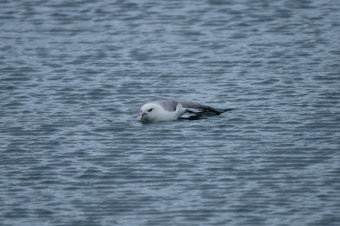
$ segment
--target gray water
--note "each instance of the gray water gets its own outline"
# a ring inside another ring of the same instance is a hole
[[[223,1],[16,1],[4,0],[0,4],[0,225],[242,225],[340,225],[340,0]],[[190,100],[226,110],[222,115],[194,120],[186,116],[176,121],[143,125],[137,121],[137,114],[141,105],[148,100],[173,98]]]

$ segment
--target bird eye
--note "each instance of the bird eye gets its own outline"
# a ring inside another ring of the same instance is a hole
[[[147,111],[150,112],[154,109],[150,109],[150,110]]]

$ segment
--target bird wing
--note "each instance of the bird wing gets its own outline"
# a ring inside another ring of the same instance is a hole
[[[174,102],[177,102],[181,104],[183,108],[188,108],[199,109],[205,112],[212,112],[218,114],[224,113],[223,112],[223,111],[219,109],[206,105],[204,105],[190,101],[181,100],[177,100]]]
[[[165,110],[171,112],[175,112],[178,104],[178,102],[173,100],[164,100],[160,101],[157,101],[155,102],[162,106]]]

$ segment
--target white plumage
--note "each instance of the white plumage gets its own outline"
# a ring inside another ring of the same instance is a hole
[[[204,105],[189,101],[162,100],[164,101],[156,101],[147,103],[142,106],[139,112],[138,119],[143,122],[149,123],[153,122],[168,121],[176,120],[186,113],[190,113],[209,116],[214,115],[218,115],[224,112],[223,111],[206,105]],[[193,112],[188,108],[199,109],[201,112]]]

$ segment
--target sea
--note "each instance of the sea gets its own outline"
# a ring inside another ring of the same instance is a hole
[[[340,0],[163,0],[105,0],[101,1],[83,0],[0,0],[0,225],[5,226],[60,226],[203,225],[282,225],[297,226],[340,225]],[[140,108],[148,100],[189,100],[224,110],[221,115],[208,117],[191,117],[188,113],[175,121],[144,124],[136,119]]]

